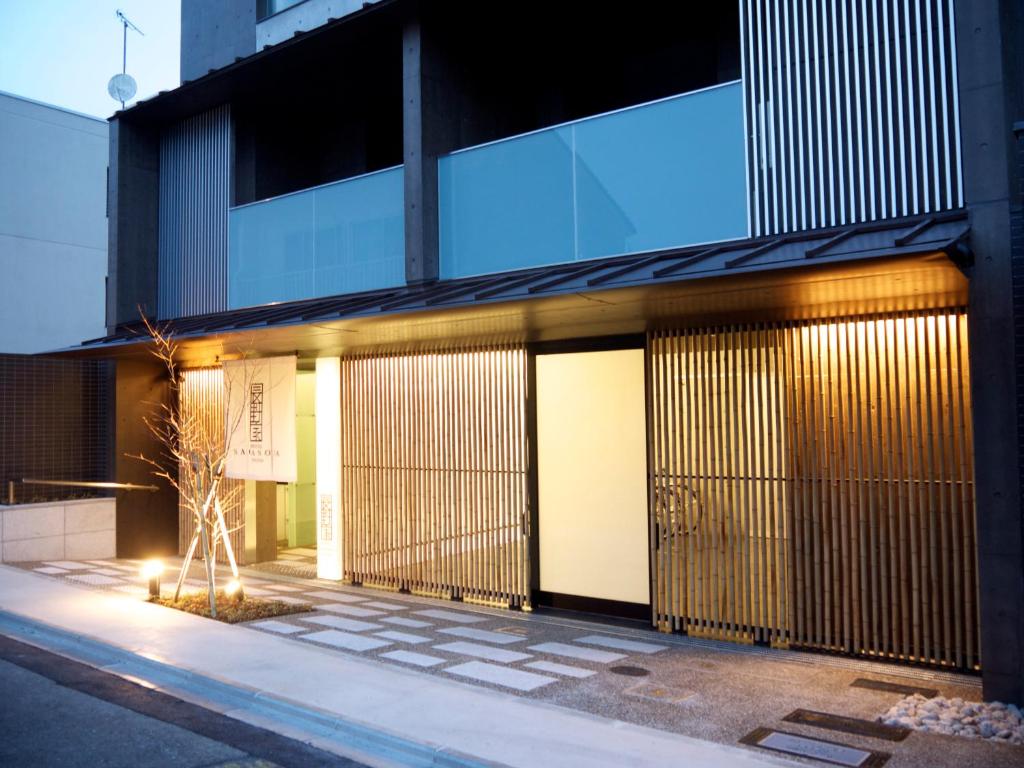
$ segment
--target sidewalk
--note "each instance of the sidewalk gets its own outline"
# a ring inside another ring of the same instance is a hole
[[[0,569],[0,612],[0,631],[30,622],[45,626],[35,643],[65,643],[64,654],[74,652],[68,633],[97,658],[107,653],[107,665],[197,701],[206,690],[211,708],[343,755],[377,764],[452,765],[493,764],[513,766],[660,766],[677,763],[693,768],[717,766],[778,766],[794,764],[748,751],[574,711],[354,657],[346,657],[244,627],[227,625],[120,596],[71,586],[4,565]]]

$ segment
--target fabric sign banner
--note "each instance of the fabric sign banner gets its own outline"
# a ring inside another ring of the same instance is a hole
[[[227,478],[295,483],[297,475],[296,448],[296,357],[289,356],[224,362],[223,367],[227,401],[225,432],[228,436]]]

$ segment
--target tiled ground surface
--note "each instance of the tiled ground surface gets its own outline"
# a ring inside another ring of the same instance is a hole
[[[246,624],[250,628],[344,653],[627,721],[732,744],[760,726],[891,753],[890,766],[1024,766],[1024,748],[916,732],[898,744],[783,722],[784,715],[800,708],[872,720],[896,702],[901,695],[851,686],[858,677],[938,689],[944,695],[980,700],[980,686],[974,677],[812,654],[739,646],[555,616],[504,611],[279,575],[250,569],[244,578],[248,595],[311,604],[316,611]],[[26,569],[83,586],[145,596],[146,589],[132,561],[61,562],[24,564]],[[198,567],[186,583],[191,590],[202,586]],[[165,591],[174,583],[174,573],[164,576]]]
[[[274,573],[301,578],[316,578],[316,549],[307,547],[298,547],[289,549],[282,549],[278,551],[276,560],[255,564],[252,568],[270,573]]]

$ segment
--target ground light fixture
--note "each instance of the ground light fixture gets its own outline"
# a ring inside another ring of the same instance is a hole
[[[151,597],[160,597],[160,577],[164,569],[164,564],[159,559],[151,559],[144,563],[141,570],[141,574],[149,583],[149,593]]]
[[[233,579],[226,584],[224,591],[227,596],[236,600],[240,600],[242,597],[242,586],[240,581],[236,579]]]

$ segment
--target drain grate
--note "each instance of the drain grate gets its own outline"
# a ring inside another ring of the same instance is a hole
[[[649,670],[643,668],[632,666],[616,666],[609,668],[609,671],[618,675],[632,677],[645,677],[650,674]]]
[[[802,724],[851,734],[876,738],[892,741],[902,741],[909,735],[910,729],[861,719],[802,709],[798,709],[783,717],[784,721]]]
[[[886,681],[863,678],[858,678],[851,683],[851,687],[856,687],[892,693],[897,693],[905,696],[919,694],[927,698],[933,698],[939,695],[939,690],[893,683]]]
[[[522,636],[527,636],[527,632],[525,628],[514,626],[508,626],[506,627],[502,627],[495,630],[494,631],[502,633],[515,635]]]
[[[625,690],[626,695],[637,697],[668,704],[679,704],[691,699],[695,692],[649,682],[645,682]]]

